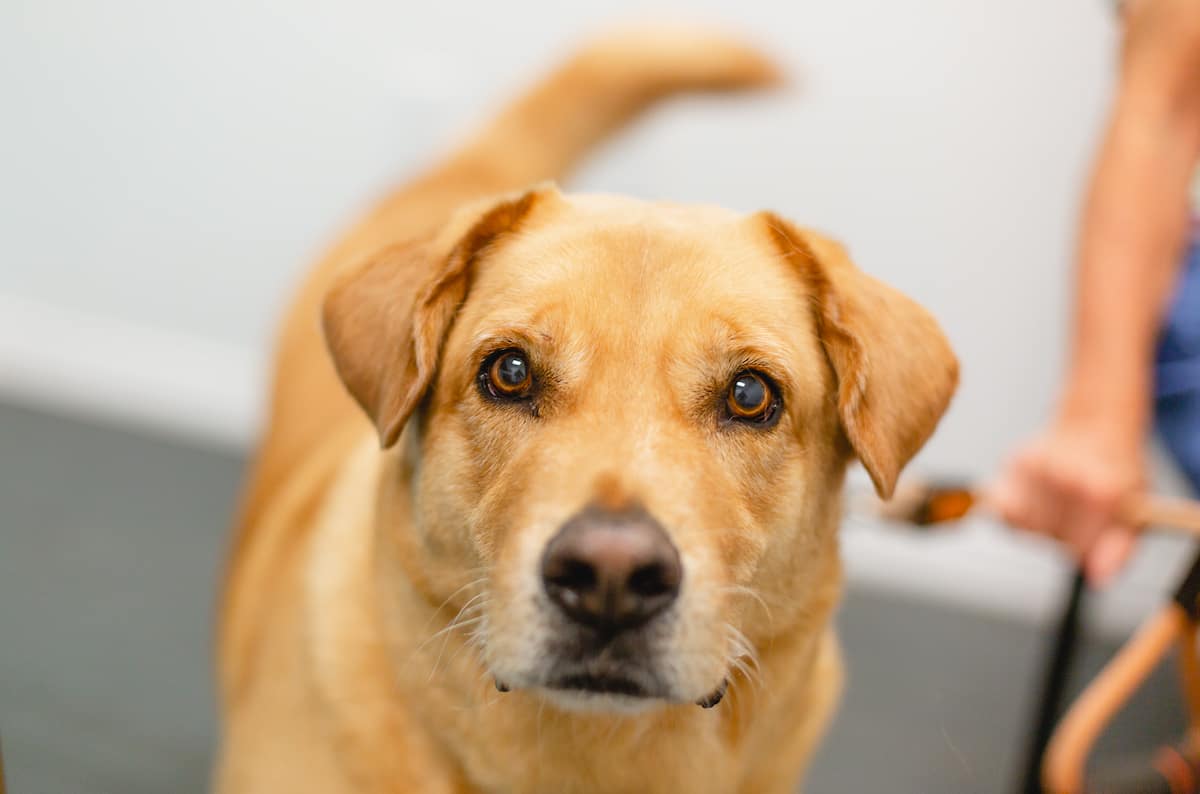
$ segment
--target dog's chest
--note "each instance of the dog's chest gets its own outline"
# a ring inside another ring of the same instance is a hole
[[[485,794],[676,794],[683,792],[726,794],[737,790],[736,757],[708,731],[667,731],[655,735],[616,726],[610,739],[602,728],[576,731],[551,717],[530,737],[523,732],[480,735],[471,738],[471,747],[458,747],[468,776]]]

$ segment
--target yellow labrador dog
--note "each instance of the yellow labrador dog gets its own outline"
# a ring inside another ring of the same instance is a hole
[[[857,456],[884,495],[933,430],[956,385],[956,362],[935,321],[912,301],[857,270],[838,244],[771,214],[562,193],[543,180],[559,176],[600,139],[660,97],[686,90],[737,90],[771,83],[776,73],[762,56],[721,36],[675,30],[610,35],[582,50],[442,164],[383,201],[310,275],[283,324],[268,425],[248,483],[224,597],[220,642],[223,738],[215,785],[220,792],[629,793],[792,792],[839,695],[839,659],[829,619],[839,593],[839,493],[847,462]]]

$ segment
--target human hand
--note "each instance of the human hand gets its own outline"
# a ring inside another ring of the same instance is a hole
[[[1084,567],[1088,580],[1095,585],[1106,583],[1121,569],[1131,554],[1137,535],[1136,528],[1130,525],[1123,511],[1145,482],[1142,443],[1129,435],[1091,421],[1076,421],[1060,418],[1031,440],[1019,447],[985,498],[1009,525],[1058,539],[1071,550]]]

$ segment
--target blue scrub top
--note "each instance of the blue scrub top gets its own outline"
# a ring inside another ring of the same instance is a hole
[[[1200,224],[1194,224],[1191,244],[1170,309],[1164,322],[1156,357],[1155,425],[1162,441],[1196,492],[1200,495]]]
[[[1179,278],[1179,282],[1162,329],[1156,362],[1156,392],[1158,396],[1168,396],[1200,390],[1200,234],[1193,234],[1193,239]]]

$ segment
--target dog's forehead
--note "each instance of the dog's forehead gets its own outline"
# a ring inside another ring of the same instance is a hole
[[[475,296],[483,313],[501,319],[507,315],[532,320],[554,314],[569,316],[573,325],[590,323],[606,328],[635,322],[643,333],[655,325],[669,326],[694,318],[713,317],[735,318],[739,327],[767,329],[793,325],[805,309],[807,287],[782,256],[757,220],[716,207],[654,203],[609,196],[570,196],[538,210],[521,229],[489,253],[477,276]]]

